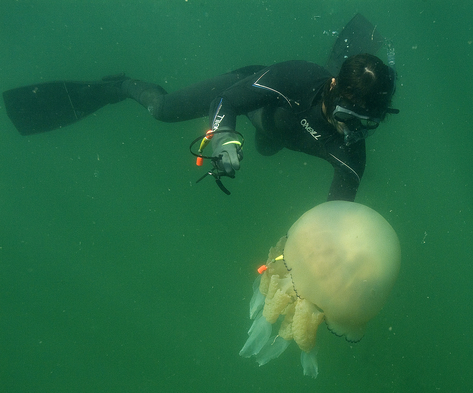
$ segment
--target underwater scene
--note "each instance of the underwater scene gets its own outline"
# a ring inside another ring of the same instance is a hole
[[[366,167],[355,200],[383,223],[350,242],[343,255],[364,247],[377,253],[362,266],[379,280],[364,293],[358,285],[353,292],[336,291],[338,281],[326,281],[327,271],[320,268],[317,288],[327,288],[323,294],[312,289],[311,271],[297,262],[313,258],[316,243],[324,256],[343,247],[339,241],[354,228],[366,228],[365,216],[335,227],[338,216],[329,216],[322,226],[335,228],[336,237],[307,235],[299,217],[326,202],[334,171],[327,161],[296,150],[283,149],[266,157],[257,151],[254,125],[245,115],[237,118],[236,129],[244,138],[243,159],[234,179],[216,174],[208,158],[198,167],[194,154],[209,127],[208,114],[186,121],[159,122],[149,114],[155,110],[129,99],[111,104],[86,101],[83,118],[77,111],[68,121],[46,132],[20,132],[17,125],[34,117],[7,93],[0,103],[0,392],[334,392],[473,392],[472,280],[473,230],[472,110],[473,70],[473,2],[462,0],[447,5],[444,1],[332,0],[309,1],[125,0],[2,0],[0,19],[0,89],[2,93],[37,84],[78,86],[116,74],[159,85],[169,93],[246,66],[268,66],[290,60],[305,60],[325,66],[344,27],[358,13],[373,25],[372,34],[384,40],[374,53],[386,63],[395,64],[396,90],[391,104],[400,114],[389,114],[366,142]],[[47,107],[59,118],[61,100]],[[34,115],[45,120],[45,108]],[[41,91],[27,89],[32,98]],[[308,123],[302,125],[316,139]],[[181,106],[194,104],[183,99]]]

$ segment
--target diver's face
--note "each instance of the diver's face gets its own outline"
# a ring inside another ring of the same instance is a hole
[[[347,131],[348,133],[349,129],[345,123],[338,121],[332,117],[330,116],[328,119],[328,121],[332,124],[339,134],[344,135]]]
[[[345,144],[348,146],[361,140],[366,138],[374,133],[380,122],[380,119],[368,116],[366,116],[354,111],[356,107],[345,100],[345,103],[341,102],[336,105],[331,117],[338,132],[343,132]]]
[[[345,123],[336,120],[331,116],[327,113],[327,109],[326,108],[325,103],[322,104],[322,109],[325,116],[327,120],[336,130],[336,131],[342,135],[344,135],[346,130],[348,130],[348,128]]]
[[[324,102],[323,105],[323,110],[326,118],[330,124],[332,124],[338,133],[344,136],[345,144],[348,146],[373,134],[380,122],[380,118],[372,117],[363,105],[356,105],[350,101],[347,97],[340,96],[334,100],[335,108],[328,113]],[[334,87],[336,83],[335,79],[332,79],[331,84],[331,89]]]

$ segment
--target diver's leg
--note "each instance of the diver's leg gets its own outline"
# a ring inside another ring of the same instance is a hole
[[[122,87],[121,86],[123,95],[136,101],[147,109],[153,116],[159,120],[161,120],[159,115],[163,100],[163,97],[168,94],[162,87],[158,85],[137,80],[130,79],[123,82]]]
[[[174,122],[188,120],[201,117],[208,115],[210,105],[213,100],[226,89],[241,80],[251,75],[264,68],[264,66],[248,66],[192,85],[178,91],[171,93],[167,93],[161,86],[136,80],[128,80],[122,83],[122,90],[124,95],[135,100],[145,107],[158,120],[166,122]]]

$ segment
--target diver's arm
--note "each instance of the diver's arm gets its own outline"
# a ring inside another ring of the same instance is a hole
[[[235,175],[235,171],[239,169],[242,156],[241,149],[237,139],[236,128],[236,116],[248,113],[268,105],[281,105],[281,98],[282,94],[270,86],[280,84],[281,72],[277,72],[279,64],[262,69],[262,70],[240,81],[227,89],[211,103],[209,118],[211,128],[215,133],[212,139],[213,157],[218,157],[216,164],[220,171],[232,177]],[[259,82],[264,76],[264,88]],[[286,74],[285,81],[290,81]]]
[[[235,177],[235,171],[240,169],[240,162],[243,158],[241,149],[241,145],[235,132],[236,124],[236,119],[237,113],[228,101],[224,101],[222,97],[219,97],[212,102],[210,114],[211,128],[214,133],[211,142],[213,151],[212,156],[216,159],[215,163],[220,172],[231,177]]]
[[[363,175],[366,163],[366,148],[365,141],[361,140],[352,146],[341,148],[340,144],[334,143],[330,145],[326,145],[328,156],[327,160],[331,163],[334,169],[334,174],[327,201],[336,200],[354,201]]]
[[[353,173],[341,168],[337,167],[334,170],[334,175],[329,192],[327,200],[328,201],[336,200],[353,201],[355,200],[356,195],[361,179]]]
[[[240,169],[240,162],[243,158],[240,142],[236,133],[236,119],[238,115],[245,114],[269,104],[276,100],[274,93],[253,88],[255,77],[251,76],[233,86],[224,92],[212,102],[210,110],[210,127],[215,134],[212,139],[213,157],[218,158],[215,162],[219,170],[223,173],[231,177],[235,177],[235,171]]]
[[[295,60],[275,64],[265,68],[254,74],[236,83],[224,91],[211,105],[210,115],[211,129],[215,131],[224,130],[235,131],[237,115],[248,113],[267,106],[278,106],[283,107],[290,111],[298,112],[310,106],[316,92],[313,87],[319,85],[319,80],[326,80],[328,73],[322,67],[310,62]],[[224,163],[225,171],[228,175],[234,176],[234,171],[239,169],[240,152],[238,144],[232,143],[235,139],[235,134],[230,132],[226,135],[222,135],[218,138],[213,138],[212,146],[218,153],[213,155],[218,157],[221,151],[226,151],[233,158]],[[222,148],[222,142],[227,143],[226,147]]]

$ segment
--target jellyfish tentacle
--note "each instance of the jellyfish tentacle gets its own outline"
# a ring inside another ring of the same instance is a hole
[[[278,335],[286,340],[290,341],[294,339],[293,338],[292,324],[295,311],[295,302],[289,304],[284,311],[285,314],[280,326],[278,333]]]
[[[278,357],[286,350],[290,343],[291,342],[279,336],[272,336],[258,354],[256,360],[260,366],[261,366]]]
[[[263,309],[265,301],[265,296],[261,293],[260,289],[261,275],[256,278],[254,283],[253,286],[253,293],[252,297],[250,301],[250,319],[254,319],[257,314]]]
[[[249,331],[248,330],[249,337],[240,352],[240,356],[246,357],[250,357],[258,354],[269,339],[272,331],[272,326],[261,313],[254,321]]]
[[[295,312],[292,325],[294,339],[301,350],[307,352],[311,351],[315,344],[317,329],[324,319],[324,314],[316,308],[317,307],[305,299],[298,299],[296,302]]]
[[[291,282],[290,278],[286,278],[280,279],[278,275],[273,275],[271,278],[270,284],[266,298],[264,307],[263,314],[269,323],[274,324],[288,304],[294,300],[287,292],[291,289]]]
[[[317,352],[317,348],[313,348],[310,352],[301,351],[301,362],[303,369],[303,374],[311,377],[315,379],[317,377],[318,373],[318,369]]]

